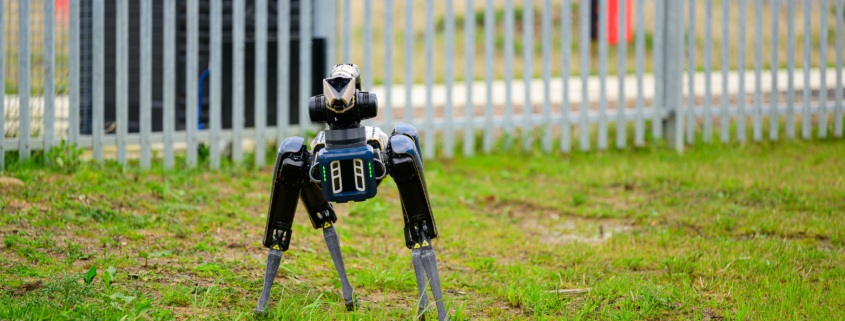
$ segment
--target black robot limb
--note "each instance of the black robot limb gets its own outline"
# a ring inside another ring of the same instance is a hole
[[[338,236],[332,224],[337,221],[337,217],[331,204],[324,200],[319,186],[311,180],[312,156],[303,144],[304,140],[300,137],[292,137],[287,139],[280,145],[275,167],[271,201],[264,237],[264,246],[269,248],[263,288],[255,313],[264,314],[269,300],[270,291],[281,261],[281,254],[289,248],[291,229],[298,199],[301,199],[306,208],[313,228],[323,230],[324,238],[342,284],[342,295],[348,309],[352,310],[355,306],[353,290],[348,279],[343,261]]]
[[[322,229],[325,242],[340,279],[342,288],[342,295],[346,307],[350,311],[354,309],[356,305],[354,293],[348,278],[343,260],[338,236],[333,224],[337,221],[337,217],[331,203],[324,200],[319,186],[313,182],[308,182],[302,190],[301,197],[302,201],[306,205],[312,225],[316,229]]]
[[[436,258],[432,244],[431,239],[437,237],[437,228],[431,209],[424,175],[422,159],[416,131],[412,126],[405,124],[398,124],[395,131],[389,140],[386,156],[389,172],[398,187],[402,203],[405,226],[404,230],[405,234],[406,245],[411,249],[412,261],[415,271],[419,293],[418,308],[419,317],[421,320],[428,304],[428,299],[425,293],[425,280],[427,276],[437,309],[439,320],[446,320],[447,316],[441,288],[439,273]]]
[[[265,272],[264,285],[255,312],[259,314],[265,314],[269,301],[270,291],[281,261],[282,252],[286,251],[289,247],[293,221],[298,199],[309,168],[310,154],[303,144],[305,139],[299,137],[292,137],[287,139],[280,145],[274,169],[274,174],[271,197],[263,239],[263,245],[269,249]]]

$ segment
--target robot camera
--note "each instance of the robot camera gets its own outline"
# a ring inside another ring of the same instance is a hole
[[[361,83],[359,69],[355,64],[339,64],[334,66],[330,77],[323,80],[323,87],[324,93],[310,98],[309,103],[309,114],[312,121],[320,123],[328,123],[331,128],[352,128],[360,126],[360,121],[376,117],[378,106],[376,94],[361,91]]]

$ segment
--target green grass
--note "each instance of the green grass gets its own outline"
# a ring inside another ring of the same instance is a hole
[[[841,140],[826,141],[697,145],[682,156],[663,148],[550,155],[501,152],[495,155],[426,161],[426,175],[441,236],[435,243],[448,308],[455,320],[495,319],[582,320],[704,319],[721,317],[727,320],[839,319],[845,304],[845,171],[845,146]],[[83,163],[73,168],[51,169],[41,157],[21,164],[9,156],[7,176],[21,178],[25,186],[0,186],[0,233],[4,239],[0,251],[0,319],[181,319],[249,319],[261,288],[266,250],[259,245],[270,188],[271,170],[226,164],[219,172],[187,168],[179,161],[176,170],[163,170],[158,163],[149,171],[107,163]],[[312,229],[304,212],[297,213],[291,248],[286,254],[272,293],[271,319],[411,320],[415,311],[416,293],[409,252],[403,245],[401,210],[394,182],[386,180],[375,199],[360,203],[338,205],[338,230],[351,282],[364,309],[346,313],[340,297],[340,285],[319,231]],[[97,274],[88,285],[82,275],[94,266]],[[557,290],[587,288],[588,293],[564,294]],[[114,276],[106,283],[107,268],[114,267]]]

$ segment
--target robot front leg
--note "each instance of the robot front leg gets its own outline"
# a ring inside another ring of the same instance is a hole
[[[398,187],[405,217],[405,224],[406,243],[411,249],[420,295],[420,308],[423,304],[424,288],[424,279],[421,275],[427,277],[437,308],[439,321],[447,320],[447,315],[443,298],[436,258],[431,240],[438,236],[437,227],[431,209],[423,169],[423,165],[416,131],[409,125],[397,124],[395,133],[391,136],[388,146],[389,166],[391,175]],[[427,306],[427,297],[425,302]]]
[[[270,292],[281,261],[282,252],[286,251],[289,247],[293,221],[298,200],[304,179],[304,174],[307,168],[307,152],[302,144],[303,139],[299,137],[293,137],[284,141],[280,147],[275,166],[271,198],[263,239],[263,245],[269,249],[262,292],[259,298],[255,312],[259,314],[265,314],[269,302]]]

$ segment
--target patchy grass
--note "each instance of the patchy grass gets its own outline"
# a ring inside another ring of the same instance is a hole
[[[447,304],[454,320],[487,319],[601,319],[605,320],[686,319],[838,319],[845,304],[845,219],[845,149],[842,141],[790,142],[697,146],[681,156],[663,148],[556,155],[506,153],[426,162],[426,174],[442,237],[435,241]],[[83,163],[73,170],[49,168],[37,160],[10,164],[6,175],[22,179],[24,186],[0,185],[0,231],[3,241],[0,251],[0,319],[180,319],[250,319],[261,287],[266,250],[259,245],[270,188],[271,170],[228,165],[218,172],[185,168],[143,171],[107,163]],[[408,250],[403,245],[400,205],[394,182],[387,180],[376,198],[365,203],[338,204],[338,229],[351,281],[364,309],[346,313],[340,297],[340,285],[319,231],[311,229],[304,212],[298,212],[290,251],[286,252],[272,295],[271,319],[412,319],[415,309],[415,284]],[[87,285],[82,275],[94,267],[96,274]],[[565,290],[589,288],[589,292],[571,294]]]

